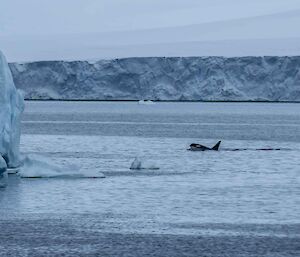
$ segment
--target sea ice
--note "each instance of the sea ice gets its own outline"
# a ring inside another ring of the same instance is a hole
[[[36,155],[30,155],[25,158],[19,172],[19,176],[23,178],[103,178],[105,177],[103,173],[96,171],[80,171],[80,168],[74,165],[69,165],[65,167],[56,166],[51,159],[42,156]]]

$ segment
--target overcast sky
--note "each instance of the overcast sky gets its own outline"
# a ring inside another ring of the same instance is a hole
[[[0,50],[4,52],[9,61],[58,60],[68,60],[110,58],[116,58],[138,56],[201,56],[212,55],[235,56],[262,55],[300,55],[300,33],[298,27],[300,20],[300,0],[0,0]]]
[[[266,13],[274,13],[299,7],[300,0],[187,0],[0,0],[0,36],[33,35],[48,34],[91,33],[115,30],[131,30],[149,28],[179,26],[228,19],[233,19],[248,16],[263,15]]]

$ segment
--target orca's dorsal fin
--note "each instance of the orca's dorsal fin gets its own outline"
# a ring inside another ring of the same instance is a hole
[[[221,141],[220,141],[211,149],[217,151],[218,151],[219,147],[221,143]]]

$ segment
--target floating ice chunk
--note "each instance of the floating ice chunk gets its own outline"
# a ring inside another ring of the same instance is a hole
[[[103,173],[96,171],[81,171],[77,166],[73,165],[69,165],[65,167],[61,167],[56,165],[52,163],[51,159],[36,155],[31,155],[33,156],[28,156],[24,159],[23,164],[20,169],[19,175],[23,178],[103,178],[105,177]]]
[[[8,175],[11,174],[17,174],[19,171],[19,167],[17,168],[8,168],[7,171]]]
[[[0,188],[6,187],[7,183],[7,166],[6,162],[0,154]]]
[[[160,168],[158,167],[154,164],[148,161],[140,159],[141,158],[136,157],[132,163],[130,169],[133,170],[139,170],[144,169],[153,170],[157,170]]]
[[[141,100],[137,103],[144,105],[150,105],[154,104],[154,102],[150,100]]]

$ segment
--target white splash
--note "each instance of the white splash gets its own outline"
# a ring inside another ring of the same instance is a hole
[[[104,174],[98,171],[93,170],[89,171],[81,171],[80,168],[75,165],[68,165],[63,167],[53,164],[53,161],[49,158],[37,155],[28,156],[24,159],[22,167],[20,169],[19,176],[22,178],[105,178]]]
[[[132,163],[130,167],[131,170],[139,170],[144,169],[153,170],[157,170],[160,168],[155,165],[156,164],[149,162],[151,161],[146,160],[142,160],[141,158],[136,157]]]

